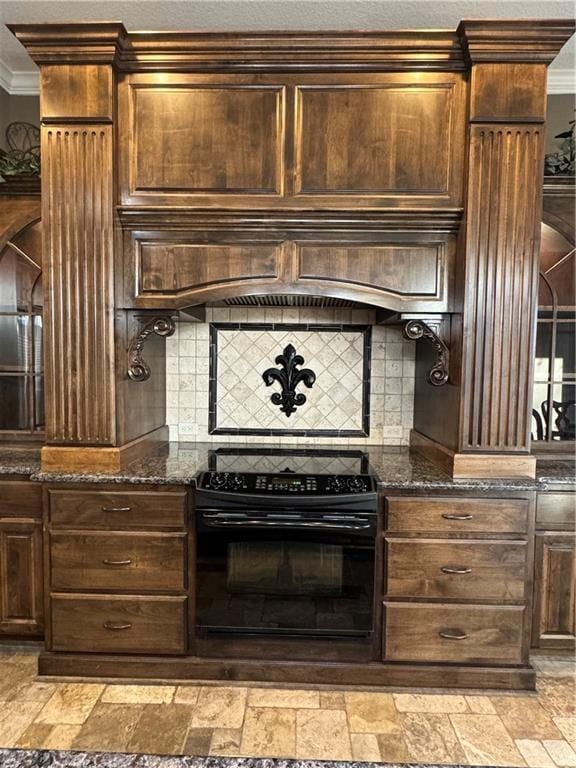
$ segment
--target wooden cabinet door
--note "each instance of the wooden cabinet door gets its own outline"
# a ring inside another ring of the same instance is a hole
[[[532,635],[532,646],[538,648],[574,648],[576,636],[575,623],[576,579],[576,534],[572,532],[536,532],[534,604]]]
[[[120,198],[123,206],[172,206],[206,209],[276,208],[349,210],[356,208],[455,208],[462,204],[466,95],[466,82],[462,73],[435,72],[407,73],[232,73],[137,73],[121,76],[118,91],[119,165]]]
[[[36,635],[41,634],[43,627],[42,574],[42,530],[40,521],[29,519],[16,519],[0,518],[0,634],[11,635]]]

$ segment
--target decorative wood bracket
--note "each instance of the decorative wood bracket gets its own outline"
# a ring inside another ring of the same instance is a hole
[[[436,364],[426,372],[426,379],[429,384],[433,386],[441,386],[447,383],[449,376],[449,350],[447,346],[427,324],[423,320],[413,319],[408,321],[404,327],[403,332],[404,336],[408,339],[413,340],[425,339],[430,342],[436,351],[437,359]]]
[[[130,344],[128,352],[129,361],[128,368],[128,375],[131,380],[141,382],[149,379],[151,372],[150,368],[142,357],[142,350],[147,339],[153,334],[163,337],[170,337],[175,333],[176,325],[172,317],[168,316],[154,317],[144,325],[138,335],[134,338]]]

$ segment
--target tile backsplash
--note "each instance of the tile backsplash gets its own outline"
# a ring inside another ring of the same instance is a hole
[[[413,415],[415,344],[404,340],[399,329],[373,325],[375,314],[367,309],[234,308],[207,308],[205,323],[180,323],[174,336],[166,340],[167,360],[167,418],[171,440],[216,442],[267,443],[408,444]],[[288,417],[271,400],[271,394],[282,391],[278,381],[267,387],[261,376],[267,368],[282,369],[274,360],[290,342],[305,361],[299,367],[313,370],[317,378],[310,389],[301,383],[296,390],[306,396],[306,402]]]

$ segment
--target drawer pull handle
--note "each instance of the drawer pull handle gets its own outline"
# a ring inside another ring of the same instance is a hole
[[[132,511],[130,506],[126,507],[106,507],[104,506],[101,508],[103,512],[111,513],[124,512],[128,512]]]
[[[466,514],[462,515],[454,514],[443,513],[442,516],[444,519],[451,520],[463,521],[473,519],[473,514]]]
[[[459,629],[449,629],[447,630],[439,632],[439,636],[443,639],[450,640],[466,640],[469,636],[468,634]]]
[[[441,567],[440,569],[442,573],[449,574],[465,575],[472,572],[472,569],[465,567],[461,568]]]
[[[114,560],[106,558],[102,560],[102,564],[113,566],[127,566],[132,564],[132,560],[130,559],[118,560]]]
[[[126,622],[128,623],[115,622],[107,621],[102,625],[106,630],[115,631],[127,630],[132,628],[132,623]]]

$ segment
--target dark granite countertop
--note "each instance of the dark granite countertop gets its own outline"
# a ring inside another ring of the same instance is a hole
[[[576,460],[544,459],[537,462],[537,478],[538,482],[546,487],[560,485],[576,486]]]
[[[197,475],[209,468],[210,456],[219,450],[233,456],[247,447],[241,444],[209,443],[182,443],[171,443],[158,453],[134,462],[118,473],[85,472],[81,473],[47,472],[36,472],[31,479],[47,482],[72,482],[150,484],[193,484]],[[454,480],[436,466],[421,456],[411,453],[407,447],[393,446],[373,446],[351,445],[343,448],[336,445],[306,446],[303,450],[313,453],[322,451],[366,453],[370,468],[378,478],[381,487],[392,488],[494,490],[533,490],[538,487],[536,481],[515,479],[494,481],[480,480]],[[256,452],[261,449],[264,453],[279,449],[299,450],[297,445],[250,445],[251,452]]]
[[[40,471],[40,448],[0,447],[0,475],[30,475]]]
[[[310,446],[249,444],[251,451],[256,452],[261,449],[264,453],[280,449],[303,450],[313,453],[320,451],[331,451],[335,453],[366,453],[370,468],[378,478],[381,487],[390,488],[488,490],[543,490],[550,487],[576,486],[575,461],[549,459],[538,461],[536,481],[525,479],[479,480],[454,480],[425,458],[411,452],[407,447],[393,446],[373,446],[351,445],[345,448],[334,445]],[[42,472],[40,468],[40,453],[38,449],[0,447],[0,475],[31,475],[32,480],[46,482],[65,482],[149,484],[176,484],[193,485],[198,474],[208,469],[210,457],[219,451],[233,456],[248,447],[244,444],[226,443],[182,443],[171,443],[155,454],[134,462],[125,469],[116,473],[94,472]]]

